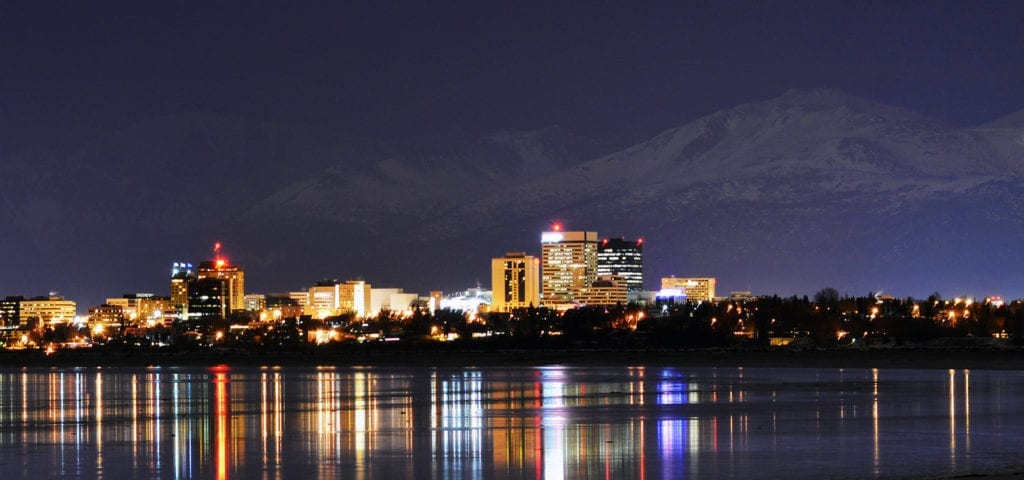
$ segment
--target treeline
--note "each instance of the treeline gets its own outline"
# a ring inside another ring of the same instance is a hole
[[[712,302],[659,302],[649,305],[633,304],[608,307],[581,307],[562,312],[545,308],[527,308],[508,313],[497,312],[466,314],[457,311],[439,310],[433,313],[423,310],[403,315],[384,312],[373,318],[336,317],[319,321],[306,319],[297,326],[295,338],[313,338],[309,331],[331,332],[322,343],[335,344],[393,341],[406,345],[419,345],[441,341],[474,345],[485,344],[506,347],[557,346],[563,347],[586,346],[644,348],[703,348],[708,347],[790,345],[826,347],[917,343],[945,338],[1002,339],[1007,342],[1024,343],[1024,302],[1017,301],[1009,303],[941,298],[937,293],[924,300],[882,297],[877,295],[841,296],[833,289],[823,289],[813,296],[770,297]]]
[[[264,323],[245,313],[200,325],[183,323],[155,329],[126,329],[123,334],[93,339],[92,345],[106,348],[194,350],[216,348],[259,350],[340,348],[358,344],[387,344],[402,348],[418,348],[438,344],[510,348],[549,347],[696,348],[742,346],[792,346],[819,347],[893,345],[933,341],[939,339],[970,339],[975,343],[998,341],[1024,345],[1024,302],[978,301],[967,299],[942,299],[937,293],[923,300],[874,296],[841,296],[833,289],[823,289],[811,297],[789,297],[769,296],[713,302],[662,302],[601,307],[580,307],[561,312],[543,307],[522,309],[509,313],[416,310],[402,313],[384,312],[368,319],[345,315],[318,320],[306,316]],[[90,329],[66,326],[28,332],[40,345],[90,337]]]

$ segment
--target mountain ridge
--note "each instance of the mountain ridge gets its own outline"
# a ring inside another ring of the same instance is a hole
[[[107,297],[138,288],[163,293],[166,263],[202,254],[213,240],[223,240],[237,260],[252,267],[250,287],[258,292],[298,288],[319,277],[361,275],[375,283],[421,291],[456,288],[472,280],[489,278],[488,259],[508,251],[538,251],[538,235],[551,220],[562,220],[568,228],[596,230],[604,236],[645,237],[648,250],[648,288],[664,275],[715,274],[723,288],[753,288],[760,293],[808,292],[829,284],[859,292],[870,289],[930,291],[955,289],[994,290],[1005,288],[978,274],[961,278],[946,268],[950,261],[1015,265],[1024,260],[1013,245],[1024,239],[1024,187],[1024,141],[1019,130],[1006,127],[955,127],[929,117],[834,90],[793,90],[771,99],[735,106],[660,132],[645,141],[617,149],[559,126],[474,136],[455,134],[402,139],[355,137],[331,130],[204,115],[165,118],[124,129],[71,152],[37,151],[5,158],[15,169],[0,188],[1,220],[10,226],[8,243],[29,246],[2,259],[24,278],[1,285],[9,293],[37,294],[39,287],[25,291],[23,285],[52,285],[54,277],[67,284],[107,285]],[[1002,274],[1014,289],[1024,290],[1022,274]],[[96,287],[56,287],[73,295]],[[82,250],[91,251],[90,260],[79,259]]]

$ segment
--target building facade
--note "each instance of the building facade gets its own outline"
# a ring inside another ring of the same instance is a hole
[[[292,297],[290,293],[280,293],[276,294],[268,294],[265,298],[265,306],[260,315],[261,320],[266,321],[274,321],[291,318],[298,318],[303,315],[303,307]],[[308,298],[308,292],[303,298]]]
[[[304,308],[304,314],[320,319],[347,313],[351,313],[359,317],[365,317],[370,313],[371,299],[371,286],[363,281],[352,280],[341,283],[335,280],[319,282],[309,289],[306,296],[307,302]]]
[[[176,308],[171,299],[167,297],[157,296],[151,293],[136,293],[132,294],[126,294],[121,297],[115,298],[107,298],[105,303],[108,305],[114,305],[122,307],[122,312],[129,324],[135,324],[136,322],[155,321],[163,319],[165,313],[172,311]],[[186,305],[187,303],[187,289],[186,291]]]
[[[245,310],[250,311],[257,312],[263,310],[266,306],[266,300],[265,295],[261,294],[246,294],[244,297],[245,306]]]
[[[492,287],[493,301],[490,311],[509,312],[518,308],[536,307],[540,305],[539,267],[540,263],[538,258],[524,253],[509,252],[504,257],[492,259]]]
[[[712,301],[715,296],[716,280],[714,277],[701,277],[681,278],[672,276],[661,278],[661,286],[662,292],[658,296],[665,297],[673,296],[664,292],[671,292],[678,291],[690,301]]]
[[[197,279],[203,279],[214,278],[223,280],[225,283],[225,288],[224,297],[226,300],[227,313],[246,309],[244,288],[245,280],[244,272],[240,266],[229,264],[226,259],[222,257],[218,257],[211,261],[207,261],[201,262],[197,274]]]
[[[542,249],[541,262],[541,284],[542,304],[560,304],[571,303],[578,292],[582,289],[590,286],[597,278],[597,267],[598,239],[597,232],[575,231],[562,231],[556,227],[553,231],[543,232],[541,238]]]
[[[305,314],[317,319],[322,319],[341,314],[340,291],[340,283],[336,281],[325,281],[317,283],[308,289],[306,298],[307,300],[303,310]]]
[[[23,296],[7,296],[2,300],[0,300],[0,327],[11,329],[21,327],[20,305],[24,298]]]
[[[94,335],[112,335],[121,333],[128,324],[124,311],[121,305],[114,305],[109,303],[88,308],[88,325]]]
[[[227,288],[227,283],[224,279],[207,277],[189,282],[188,290],[187,319],[190,323],[203,323],[219,319],[225,319],[230,312],[228,308],[228,301],[226,296]]]
[[[353,313],[358,317],[365,317],[370,314],[371,296],[371,285],[362,280],[350,280],[340,286],[340,303],[342,309]]]
[[[375,287],[371,289],[371,301],[368,310],[368,315],[376,315],[382,311],[389,312],[403,312],[409,309],[412,304],[419,298],[419,295],[414,293],[406,293],[402,288],[377,288]]]
[[[643,291],[643,239],[629,240],[622,238],[603,239],[599,244],[598,253],[597,276],[602,277],[615,276],[620,278],[627,291],[634,292]]]
[[[38,322],[37,325],[48,324],[71,323],[77,315],[76,303],[75,302],[56,295],[51,295],[47,297],[35,297],[28,299],[20,300],[20,319],[21,323],[29,323]]]
[[[188,283],[196,277],[191,263],[183,262],[174,262],[171,269],[170,288],[170,300],[173,307],[184,311],[188,304]]]
[[[628,298],[627,287],[625,281],[621,277],[615,276],[599,276],[597,280],[588,287],[583,288],[576,296],[575,301],[580,304],[586,306],[603,306],[626,305]]]

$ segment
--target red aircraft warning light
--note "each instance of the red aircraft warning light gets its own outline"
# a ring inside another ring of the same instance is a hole
[[[214,247],[214,261],[216,269],[221,269],[225,267],[228,263],[226,258],[219,254],[222,247],[222,244],[219,242],[215,242]]]

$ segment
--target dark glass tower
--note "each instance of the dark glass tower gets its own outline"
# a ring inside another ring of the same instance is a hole
[[[631,240],[626,240],[622,238],[603,239],[599,244],[597,272],[597,276],[620,276],[626,284],[627,291],[643,291],[643,239]]]

